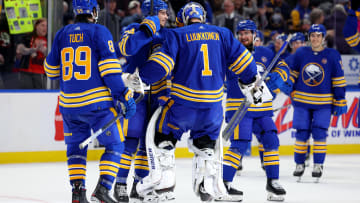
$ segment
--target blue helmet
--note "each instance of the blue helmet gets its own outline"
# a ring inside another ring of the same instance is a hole
[[[206,12],[202,6],[198,3],[194,2],[189,2],[191,3],[187,3],[184,7],[182,15],[182,18],[184,25],[188,25],[190,19],[194,19],[195,18],[200,19],[201,23],[205,23],[206,19]]]
[[[296,32],[296,34],[295,32],[290,40],[290,44],[293,42],[298,41],[305,42],[305,36],[304,34],[300,32]]]
[[[255,33],[256,33],[256,37],[254,38],[259,38],[263,43],[264,41],[264,35],[263,34],[260,30],[256,30]]]
[[[144,16],[148,16],[151,15],[151,2],[153,1],[153,10],[152,14],[155,15],[157,15],[160,10],[166,10],[168,9],[168,5],[163,0],[144,0],[141,6],[142,13]]]
[[[72,5],[73,3],[73,8],[75,15],[86,14],[90,14],[90,16],[93,12],[94,7],[98,13],[99,7],[97,3],[97,0],[73,0]]]
[[[287,35],[283,33],[283,34],[278,35],[276,38],[276,40],[282,40],[284,43],[287,39]]]
[[[243,20],[238,23],[236,32],[242,31],[245,30],[249,30],[255,32],[257,29],[255,22],[251,20]]]
[[[321,33],[323,36],[324,38],[326,34],[326,30],[325,27],[321,24],[314,24],[312,25],[311,26],[308,32],[309,35],[314,32],[319,33]]]

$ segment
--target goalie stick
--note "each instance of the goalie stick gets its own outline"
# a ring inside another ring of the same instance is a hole
[[[232,117],[230,121],[226,127],[222,132],[223,138],[226,140],[228,140],[236,127],[241,121],[245,115],[249,106],[251,105],[251,102],[245,98],[244,102],[242,102],[240,106]],[[263,74],[262,73],[261,79],[256,82],[255,87],[259,87],[265,79],[268,74],[272,69],[280,56],[285,49],[286,49],[292,36],[290,34],[282,46],[273,59],[268,67]]]
[[[85,147],[102,133],[105,131],[119,119],[125,116],[121,113],[119,113],[119,114],[107,123],[101,128],[95,132],[88,138],[78,145],[80,149],[86,148]],[[143,84],[140,77],[138,72],[135,72],[136,76],[137,76],[140,83],[139,88],[140,86],[139,93],[140,95],[136,98],[135,103],[138,104],[144,97],[144,91]]]

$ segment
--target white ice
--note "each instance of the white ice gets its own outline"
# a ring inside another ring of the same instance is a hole
[[[325,163],[323,176],[318,183],[314,183],[314,179],[311,177],[312,165],[307,167],[301,183],[296,182],[296,179],[292,175],[295,165],[291,156],[280,156],[280,182],[287,191],[285,202],[292,203],[360,203],[360,155],[327,155]],[[0,202],[13,203],[50,203],[71,202],[71,188],[68,181],[67,167],[65,162],[60,163],[43,163],[21,164],[6,164],[0,165]],[[236,187],[244,192],[244,198],[243,202],[250,203],[261,203],[266,202],[266,193],[265,189],[266,179],[264,172],[260,167],[260,162],[258,157],[245,157],[243,162],[244,168],[240,176],[236,176],[234,183]],[[194,194],[191,187],[191,159],[176,159],[177,183],[175,190],[177,198],[175,202],[182,203],[201,202]],[[87,195],[89,197],[97,182],[98,176],[98,162],[88,162],[87,177],[87,186],[88,190]]]

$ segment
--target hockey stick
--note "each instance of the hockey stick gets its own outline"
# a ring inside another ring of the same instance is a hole
[[[124,117],[124,114],[123,113],[119,113],[119,114],[107,123],[101,128],[94,133],[88,138],[78,145],[80,149],[86,148],[85,147],[102,133],[108,129],[111,126],[119,119],[122,117]],[[143,84],[139,75],[138,76],[138,72],[136,72],[137,75],[140,82],[140,95],[136,98],[135,103],[138,104],[144,97],[144,89],[142,84]]]
[[[288,104],[284,106],[279,107],[275,109],[273,109],[273,112],[276,112],[283,109],[287,108],[291,106],[291,102],[290,104]]]
[[[244,102],[242,102],[240,106],[232,117],[230,121],[226,127],[222,132],[223,138],[226,140],[228,140],[236,127],[241,121],[245,115],[249,106],[251,105],[251,102],[246,99],[246,96]],[[289,35],[287,39],[282,46],[273,59],[268,67],[262,75],[260,80],[256,82],[255,87],[259,87],[265,79],[268,74],[272,69],[275,65],[275,64],[282,53],[287,47],[292,36],[293,35]]]

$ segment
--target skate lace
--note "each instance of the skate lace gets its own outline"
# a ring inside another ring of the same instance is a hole
[[[322,171],[323,169],[321,165],[319,165],[315,164],[314,166],[314,170],[313,171],[317,173],[323,172]]]
[[[278,180],[272,180],[272,182],[271,183],[274,188],[278,189],[282,189],[282,187],[279,182]]]
[[[116,185],[116,190],[117,190],[119,194],[127,194],[127,187],[124,185]]]
[[[296,169],[295,170],[296,172],[300,172],[304,170],[304,166],[302,164],[298,164],[297,166],[296,164]]]

